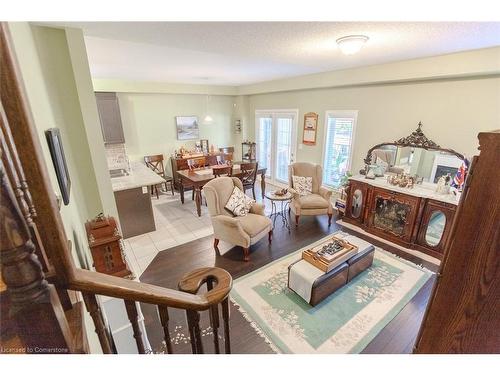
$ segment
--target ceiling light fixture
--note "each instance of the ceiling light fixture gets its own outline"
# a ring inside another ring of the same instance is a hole
[[[211,96],[207,95],[206,100],[206,115],[203,120],[204,123],[207,124],[211,124],[213,122],[213,118],[208,114],[209,112],[209,103],[210,97]]]
[[[361,35],[350,35],[337,39],[336,41],[339,47],[343,54],[347,55],[351,55],[357,53],[369,39],[367,36]]]

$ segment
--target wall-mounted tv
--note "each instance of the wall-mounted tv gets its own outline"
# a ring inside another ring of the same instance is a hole
[[[47,130],[46,129],[45,133],[49,148],[52,160],[55,170],[57,178],[64,204],[67,205],[69,204],[71,182],[65,158],[60,132],[58,128],[51,128]]]

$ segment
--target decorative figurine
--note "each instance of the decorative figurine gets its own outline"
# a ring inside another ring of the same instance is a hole
[[[370,166],[367,173],[366,172],[365,178],[370,179],[375,179],[376,176],[374,171],[372,167]]]
[[[444,175],[439,178],[437,183],[436,192],[440,194],[449,194],[450,190],[451,175],[447,174],[448,175]]]

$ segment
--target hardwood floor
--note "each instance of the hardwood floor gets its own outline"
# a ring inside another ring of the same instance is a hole
[[[266,237],[250,248],[250,262],[244,262],[242,249],[222,242],[218,245],[223,255],[216,255],[213,246],[213,236],[200,239],[160,252],[151,263],[139,279],[143,282],[176,289],[178,280],[186,273],[198,267],[215,266],[226,269],[235,279],[261,267],[274,260],[282,257],[340,229],[335,223],[335,217],[329,229],[326,215],[322,217],[302,217],[298,228],[292,225],[290,234],[278,222],[274,231],[272,246],[268,244]],[[365,349],[363,353],[411,353],[434,282],[432,277],[393,320],[379,333]],[[258,335],[235,306],[231,304],[230,317],[230,332],[232,353],[273,353],[263,338]],[[184,311],[174,309],[170,309],[170,321],[171,337],[178,339],[173,344],[174,353],[191,353],[190,343],[185,339],[188,335],[186,320]],[[147,333],[154,351],[160,351],[162,346],[163,333],[155,306],[142,304]],[[365,238],[378,246],[409,260],[422,265],[435,272],[437,271],[437,266],[382,243],[378,243],[371,238]],[[210,331],[204,331],[203,341],[205,353],[213,353],[213,339]],[[204,312],[201,318],[201,329],[209,328],[208,313]]]

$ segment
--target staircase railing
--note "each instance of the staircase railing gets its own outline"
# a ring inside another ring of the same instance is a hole
[[[172,353],[172,348],[169,327],[169,308],[185,309],[193,353],[204,353],[199,322],[201,312],[208,311],[214,334],[215,353],[220,353],[218,331],[220,327],[219,305],[222,305],[222,318],[224,329],[225,352],[230,353],[229,324],[229,295],[232,285],[232,278],[227,271],[214,267],[200,268],[185,275],[179,282],[178,290],[170,289],[76,268],[70,252],[69,245],[45,164],[37,132],[34,126],[6,24],[1,22],[0,31],[1,101],[0,105],[2,140],[0,147],[1,158],[0,173],[1,180],[0,223],[0,254],[1,274],[10,296],[10,317],[16,322],[19,337],[27,347],[57,348],[61,352],[75,352],[70,330],[56,288],[47,281],[47,274],[58,288],[79,291],[92,318],[104,353],[113,353],[114,349],[96,296],[101,295],[123,299],[139,354],[146,351],[139,323],[137,302],[157,305],[168,353]],[[201,286],[206,286],[206,291],[200,293]]]

